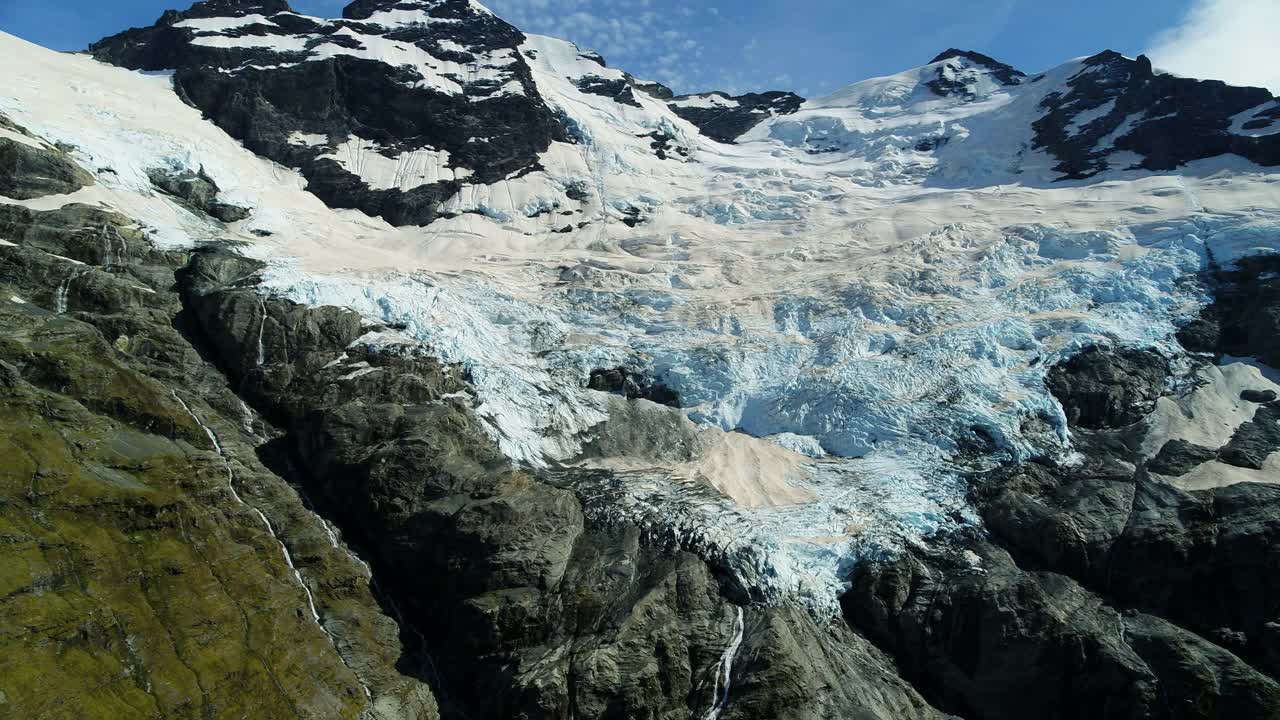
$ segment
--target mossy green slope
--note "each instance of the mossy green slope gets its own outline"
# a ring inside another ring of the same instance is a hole
[[[5,560],[0,564],[0,682],[12,717],[356,717],[365,702],[356,682],[310,615],[302,588],[295,583],[280,549],[253,512],[231,499],[227,470],[194,420],[156,383],[110,361],[115,350],[89,325],[10,301],[0,305],[2,384],[0,388],[0,532]],[[24,381],[23,370],[69,392],[69,396]],[[92,406],[112,408],[130,424],[92,410]]]
[[[100,208],[71,204],[46,213],[0,203],[0,619],[0,719],[71,718],[367,718],[371,720],[431,720],[438,717],[434,699],[423,680],[403,673],[400,628],[378,605],[367,569],[285,481],[265,467],[257,454],[275,432],[241,403],[224,378],[183,333],[182,307],[174,289],[174,272],[186,262],[186,254],[158,252],[131,218]],[[40,193],[42,188],[20,166],[0,166],[6,182]]]

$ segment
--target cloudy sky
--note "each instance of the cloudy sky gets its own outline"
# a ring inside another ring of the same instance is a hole
[[[604,54],[611,64],[644,78],[660,80],[683,92],[716,88],[735,92],[790,88],[812,98],[857,80],[888,74],[923,64],[943,49],[954,46],[984,52],[1029,72],[1046,69],[1068,59],[1110,48],[1132,56],[1146,51],[1158,66],[1180,74],[1265,86],[1280,94],[1280,45],[1272,37],[1280,25],[1280,0],[1078,0],[1072,3],[1016,0],[711,0],[487,0],[492,9],[526,31],[564,37]],[[0,29],[57,49],[80,49],[93,40],[127,26],[149,24],[167,7],[186,4],[178,0],[0,0]],[[297,11],[318,15],[339,15],[343,0],[293,0]]]

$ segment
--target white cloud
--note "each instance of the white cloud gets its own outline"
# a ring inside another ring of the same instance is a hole
[[[1280,0],[1196,0],[1195,4],[1177,26],[1163,32],[1154,38],[1147,53],[1156,67],[1182,76],[1223,80],[1232,84],[1267,87],[1274,93],[1280,93],[1280,44],[1275,36],[1280,24]]]

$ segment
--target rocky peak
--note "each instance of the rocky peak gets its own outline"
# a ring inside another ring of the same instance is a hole
[[[367,20],[380,15],[379,21],[385,24],[408,24],[436,19],[461,19],[482,16],[494,17],[492,13],[482,6],[470,0],[356,0],[343,9],[343,18],[354,20]],[[414,17],[415,13],[422,16],[420,20]]]
[[[1083,179],[1109,169],[1171,170],[1189,161],[1233,153],[1263,165],[1280,164],[1280,148],[1272,137],[1248,134],[1233,126],[1235,116],[1258,107],[1259,114],[1274,99],[1266,89],[1229,86],[1222,81],[1189,79],[1155,72],[1148,57],[1129,58],[1108,49],[1080,62],[1080,69],[1066,80],[1065,89],[1047,94],[1040,105],[1048,112],[1033,124],[1036,144],[1062,161],[1054,169],[1064,174],[1063,179]],[[1114,168],[1116,151],[1136,153],[1140,159]]]
[[[258,154],[303,171],[312,192],[333,207],[355,208],[398,225],[427,224],[436,218],[440,203],[457,192],[463,181],[487,184],[536,166],[538,156],[553,140],[566,138],[562,124],[539,95],[526,62],[518,50],[524,34],[470,0],[358,0],[346,8],[343,20],[320,20],[291,14],[284,0],[209,0],[181,13],[167,14],[156,26],[128,31],[93,44],[91,51],[98,60],[134,69],[175,70],[174,87],[218,125]]]
[[[173,10],[166,11],[159,24],[175,24],[183,20],[225,17],[242,17],[250,15],[262,15],[267,16],[293,11],[286,0],[206,0],[195,4],[186,11],[181,12]]]
[[[1026,74],[1010,65],[1001,62],[989,56],[975,51],[951,48],[944,51],[932,59],[929,64],[934,64],[954,59],[962,60],[974,65],[980,66],[988,70],[1005,85],[1019,84],[1026,78]]]
[[[933,78],[925,82],[926,86],[936,94],[943,97],[958,97],[969,103],[1001,87],[1021,84],[1026,78],[1025,74],[1009,65],[977,52],[961,50],[952,48],[938,55],[929,64],[937,66],[933,73]]]

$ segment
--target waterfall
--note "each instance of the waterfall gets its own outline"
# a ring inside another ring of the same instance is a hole
[[[258,435],[255,429],[253,413],[243,399],[237,398],[242,414],[242,428],[249,437],[258,440]]]
[[[102,227],[101,232],[97,233],[97,237],[102,241],[102,266],[115,265],[114,260],[111,256],[111,234],[105,224]]]
[[[734,628],[734,634],[716,666],[715,687],[715,702],[703,717],[703,720],[717,720],[728,701],[731,688],[732,666],[742,642],[744,634],[744,615],[741,607],[736,607],[736,614]]]
[[[59,285],[55,292],[55,310],[57,314],[65,314],[68,310],[68,302],[69,292],[72,282],[80,276],[87,272],[87,268],[77,268],[72,271]]]
[[[234,473],[230,463],[214,431],[201,420],[190,407],[176,392],[171,390],[171,394],[184,410],[204,431],[214,446],[215,452],[221,461],[227,474],[227,483],[232,497],[237,503],[250,509],[256,514],[280,549],[284,560],[304,592],[313,621],[325,635],[336,650],[338,646],[337,638],[323,625],[315,603],[314,595],[296,566],[286,545],[279,537],[271,523],[262,511],[250,505],[243,500],[234,487]],[[346,662],[339,651],[339,658],[355,676],[368,700],[372,700],[371,691],[360,677]]]
[[[112,226],[104,224],[99,232],[102,248],[102,265],[107,266],[124,263],[128,253],[128,244],[124,237]],[[116,241],[119,241],[119,249],[116,248]]]
[[[256,363],[259,367],[263,365],[265,361],[265,351],[263,339],[267,315],[264,298],[258,295],[261,319],[257,340],[257,356]]]

